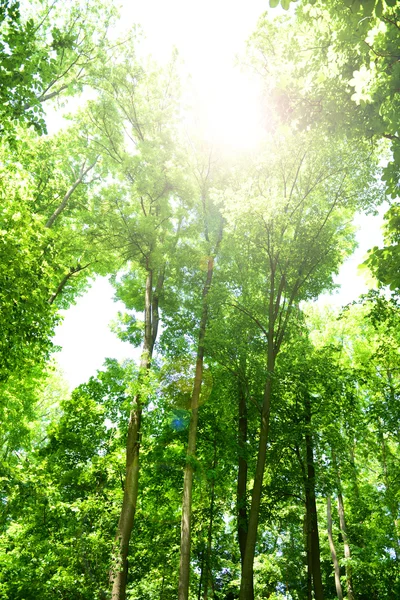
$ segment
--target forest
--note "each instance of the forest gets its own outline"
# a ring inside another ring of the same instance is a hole
[[[0,0],[0,424],[0,600],[336,600],[395,600],[400,598],[400,238],[400,7],[397,0],[268,0],[238,62],[258,81],[263,119],[257,146],[234,150],[210,141],[200,126],[178,49],[161,65],[142,50],[141,32],[135,26],[123,33],[118,8],[102,0]],[[64,314],[99,276],[108,278],[123,309],[112,329],[141,359],[119,361],[112,356],[85,382],[70,392],[56,366],[53,335]],[[383,244],[371,247],[361,266],[370,290],[339,309],[317,301],[322,294],[335,290],[338,270],[356,248],[356,215],[377,215],[384,208]],[[63,122],[54,132],[49,126],[49,114]]]

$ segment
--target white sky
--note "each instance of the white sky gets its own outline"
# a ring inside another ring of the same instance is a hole
[[[137,3],[125,0],[122,11],[123,24],[128,27],[134,23],[141,25],[146,38],[142,46],[159,61],[167,61],[171,54],[172,48],[176,47],[191,76],[210,123],[210,128],[215,130],[218,136],[224,135],[226,143],[251,141],[259,130],[257,125],[256,90],[251,80],[234,68],[235,56],[243,51],[246,40],[255,28],[259,16],[267,9],[269,0],[143,0]],[[100,277],[85,296],[66,312],[63,324],[57,328],[55,343],[64,349],[56,356],[71,388],[86,381],[100,369],[106,357],[121,359],[138,357],[138,352],[128,344],[120,341],[110,331],[108,325],[124,307],[113,302],[113,290],[106,279]],[[363,280],[357,276],[357,267],[363,259],[368,248],[381,243],[380,219],[363,215],[357,219],[361,229],[359,235],[359,250],[342,268],[338,282],[342,284],[341,292],[330,298],[334,303],[343,304],[351,301],[366,290]]]

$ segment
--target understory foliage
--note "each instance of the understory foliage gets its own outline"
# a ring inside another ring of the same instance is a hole
[[[255,150],[232,154],[210,145],[186,117],[188,92],[176,52],[163,67],[144,57],[135,30],[119,39],[112,27],[117,15],[113,7],[93,2],[37,2],[30,6],[7,0],[0,2],[0,326],[0,600],[174,600],[250,600],[265,598],[276,600],[391,600],[400,597],[400,434],[399,184],[399,71],[400,12],[395,1],[309,0],[273,0],[249,39],[244,64],[261,80],[264,136]],[[74,303],[96,276],[107,276],[125,307],[112,327],[120,339],[142,350],[139,361],[106,359],[103,369],[70,392],[54,364],[52,337],[62,310]],[[374,276],[376,287],[344,308],[321,307],[318,296],[335,289],[335,276],[355,247],[355,214],[374,214],[385,199],[391,204],[385,217],[384,248],[372,248],[363,266]],[[47,134],[46,115],[80,94],[79,106],[55,133]]]

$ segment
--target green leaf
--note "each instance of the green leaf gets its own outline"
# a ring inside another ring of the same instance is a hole
[[[289,9],[291,0],[281,0],[281,5],[284,10],[288,10]]]
[[[375,6],[375,14],[377,17],[381,17],[383,13],[383,4],[382,0],[378,0],[378,1]]]
[[[363,14],[368,16],[373,14],[374,9],[376,0],[365,0],[362,4]]]
[[[269,0],[269,6],[272,8],[274,8],[278,6],[279,2],[279,0]]]

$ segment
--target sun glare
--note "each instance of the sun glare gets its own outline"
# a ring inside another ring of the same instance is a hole
[[[260,103],[259,101],[260,91],[256,81],[245,74],[238,71],[211,82],[208,91],[206,89],[202,99],[202,105],[204,135],[210,142],[236,151],[241,150],[250,150],[254,148],[260,143],[263,133]]]

